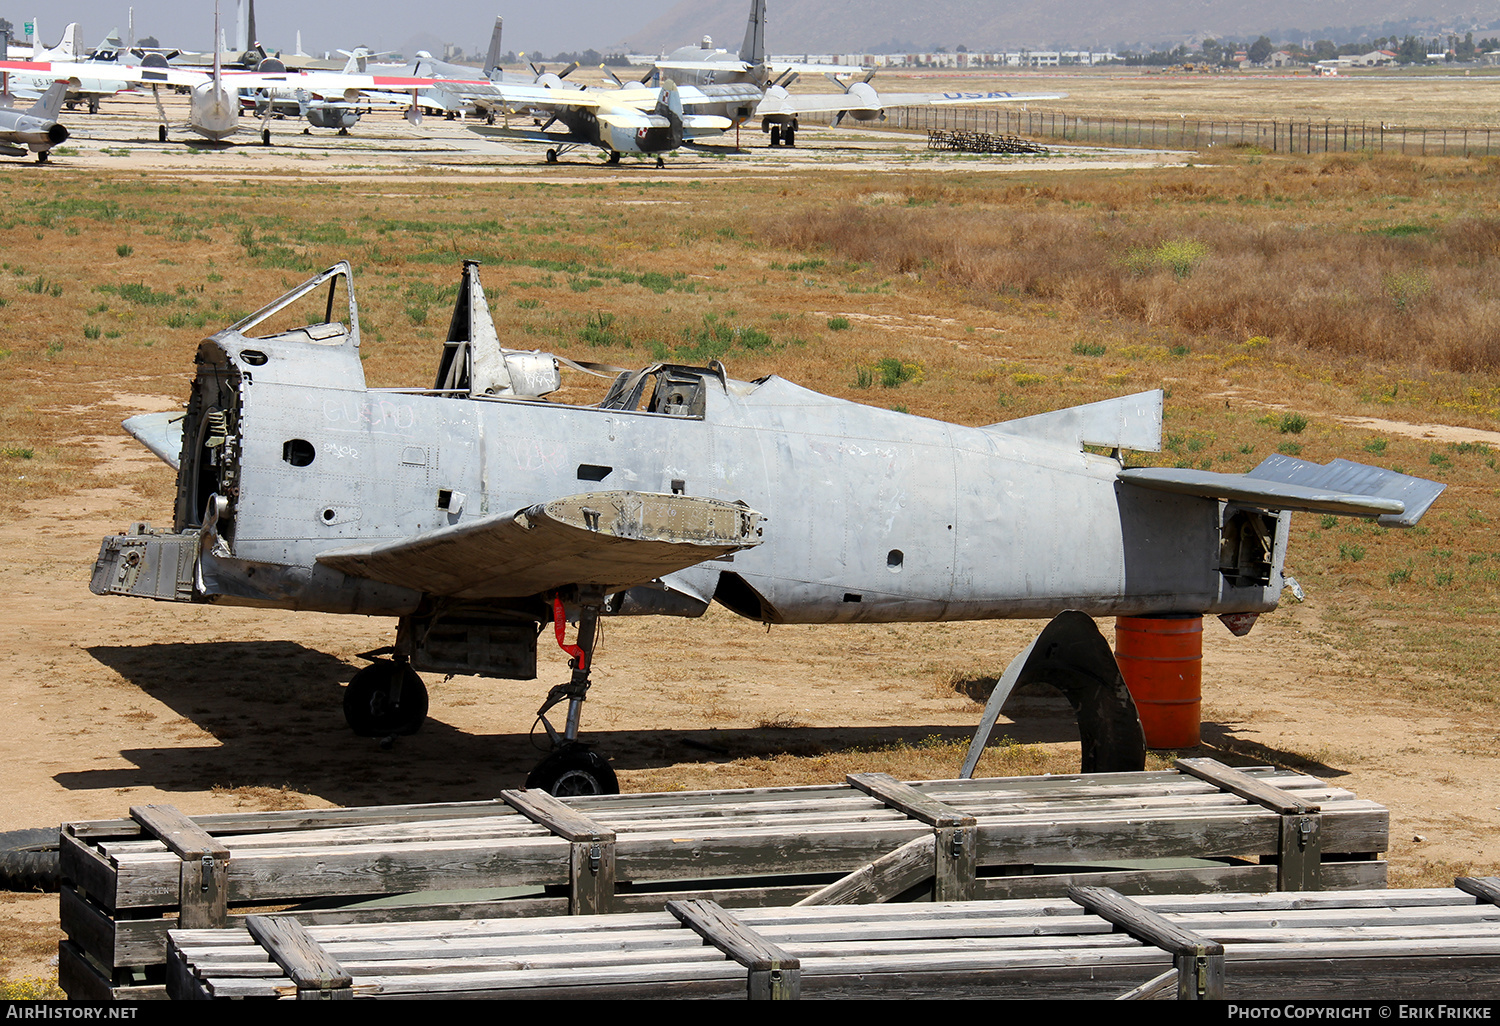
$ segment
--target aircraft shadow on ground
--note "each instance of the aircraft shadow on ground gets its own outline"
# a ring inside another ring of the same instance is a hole
[[[89,648],[90,655],[175,712],[181,720],[162,723],[161,731],[184,737],[186,744],[121,750],[130,767],[58,773],[56,782],[69,789],[153,788],[169,792],[246,788],[297,791],[341,805],[357,805],[482,799],[521,785],[546,746],[542,732],[478,734],[445,723],[440,703],[417,734],[399,738],[385,751],[377,739],[358,737],[347,728],[342,715],[343,685],[360,666],[294,642],[170,643]],[[585,731],[585,738],[624,770],[791,755],[806,757],[857,750],[868,751],[937,739],[966,743],[973,728],[915,724]],[[1183,754],[1212,756],[1232,765],[1282,764],[1324,779],[1345,775],[1343,770],[1237,735],[1239,725],[1205,722],[1201,747]],[[1077,723],[1062,697],[1043,694],[1006,704],[1015,721],[998,725],[992,741],[1003,736],[1020,745],[1076,742]],[[494,702],[535,708],[545,691],[537,682],[495,682]]]
[[[120,750],[132,767],[58,773],[55,780],[68,789],[151,787],[169,792],[243,788],[288,789],[344,805],[463,800],[493,797],[500,789],[520,787],[545,748],[544,732],[477,734],[444,723],[440,702],[417,734],[399,738],[385,751],[377,739],[357,737],[345,725],[342,712],[343,685],[360,666],[291,641],[261,642],[169,643],[88,648],[88,654],[176,713],[180,720],[162,723],[161,732],[184,738],[185,744]],[[585,718],[585,738],[623,770],[790,755],[805,756],[915,744],[933,738],[966,742],[974,728],[926,724],[591,731]],[[1022,744],[1076,741],[1078,729],[1065,702],[1028,708],[1023,722],[1007,724],[998,733]],[[495,682],[494,702],[537,707],[546,691],[538,682]]]

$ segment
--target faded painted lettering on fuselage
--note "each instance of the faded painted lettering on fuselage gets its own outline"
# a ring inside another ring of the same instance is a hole
[[[419,420],[415,407],[408,402],[383,398],[340,398],[328,397],[323,399],[323,411],[325,419],[332,424],[367,427],[378,433],[393,433],[406,434],[418,425]]]
[[[990,100],[1007,98],[1012,96],[1011,92],[999,91],[992,91],[988,92],[946,92],[941,95],[947,100]]]
[[[567,459],[567,448],[565,444],[557,441],[529,439],[515,439],[510,442],[511,451],[517,468],[524,471],[535,471],[546,470],[556,472],[564,465]]]

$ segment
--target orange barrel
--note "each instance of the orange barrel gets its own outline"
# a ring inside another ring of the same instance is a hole
[[[1154,617],[1118,617],[1116,621],[1116,658],[1124,679],[1136,705],[1149,749],[1189,748],[1200,744],[1202,661],[1202,615]]]

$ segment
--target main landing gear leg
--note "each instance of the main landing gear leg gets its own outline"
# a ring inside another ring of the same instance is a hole
[[[562,641],[565,622],[561,598],[553,597],[554,622],[560,647],[572,655],[570,680],[552,688],[537,715],[553,746],[553,751],[532,770],[526,781],[526,788],[544,790],[558,797],[619,793],[617,778],[605,759],[577,740],[582,707],[591,683],[589,676],[604,596],[600,593],[586,593],[580,597],[580,612],[577,645],[567,645]],[[546,713],[564,699],[569,703],[563,732],[559,734],[546,717]]]

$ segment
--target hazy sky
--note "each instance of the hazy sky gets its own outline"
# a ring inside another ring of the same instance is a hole
[[[446,0],[428,5],[389,0],[255,0],[258,35],[268,49],[292,50],[300,29],[304,50],[311,53],[363,44],[378,50],[397,48],[417,34],[426,33],[471,52],[486,48],[495,16],[503,16],[505,50],[550,53],[607,48],[675,6],[677,0],[554,0],[506,4],[501,0]],[[60,0],[0,0],[0,15],[13,22],[19,38],[26,22],[37,18],[43,43],[56,45],[67,22],[79,22],[85,44],[92,47],[116,26],[124,39],[133,5],[137,36],[154,35],[164,44],[192,50],[208,50],[213,36],[213,0]],[[221,0],[221,20],[232,47],[235,0]]]

